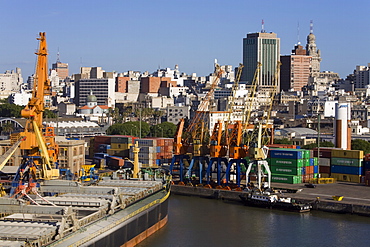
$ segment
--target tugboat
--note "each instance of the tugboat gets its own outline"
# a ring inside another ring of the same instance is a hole
[[[243,196],[241,195],[239,196],[244,204],[248,206],[253,206],[274,209],[272,208],[280,209],[288,211],[299,212],[299,213],[304,212],[309,212],[311,209],[311,205],[307,203],[303,203],[295,202],[295,200],[291,198],[287,197],[283,197],[277,194],[272,194],[268,192],[263,192],[265,193],[250,193],[246,195],[248,196]]]

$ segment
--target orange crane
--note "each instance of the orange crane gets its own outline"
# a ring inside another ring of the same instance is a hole
[[[37,53],[36,51],[37,60],[32,96],[28,104],[21,112],[21,116],[27,119],[24,131],[18,134],[18,137],[24,137],[25,139],[20,143],[20,147],[23,158],[13,184],[12,193],[19,193],[21,186],[24,191],[23,184],[34,185],[37,180],[54,179],[59,177],[59,169],[57,169],[58,147],[55,141],[54,127],[43,127],[43,113],[45,109],[45,102],[44,97],[47,95],[51,95],[51,86],[50,81],[48,78],[47,45],[45,32],[39,32],[39,48]],[[20,138],[11,138],[15,140]]]
[[[216,63],[215,73],[215,77],[207,93],[200,103],[194,117],[193,117],[185,131],[184,121],[183,119],[179,122],[174,139],[174,155],[171,164],[171,172],[173,172],[175,166],[179,168],[180,174],[179,173],[181,183],[184,178],[184,170],[189,177],[196,160],[200,160],[199,164],[200,166],[199,173],[202,173],[202,164],[204,155],[207,154],[208,139],[207,135],[210,102],[213,97],[215,88],[216,88],[223,72],[219,65]],[[187,170],[185,169],[183,160],[188,158],[187,153],[190,153],[193,155],[191,162]],[[203,176],[199,175],[200,179]]]

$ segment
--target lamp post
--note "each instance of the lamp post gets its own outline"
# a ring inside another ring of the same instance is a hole
[[[140,112],[139,124],[140,128],[139,126],[140,132],[140,136],[139,137],[141,140],[141,109],[140,107],[140,111],[139,114]]]

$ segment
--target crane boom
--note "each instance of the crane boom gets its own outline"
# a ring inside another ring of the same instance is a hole
[[[22,117],[27,119],[24,131],[18,135],[25,137],[25,140],[20,143],[20,148],[24,157],[22,167],[34,166],[36,170],[40,171],[39,179],[50,179],[59,177],[59,171],[56,167],[58,152],[58,146],[55,141],[54,129],[50,127],[44,128],[43,123],[43,113],[45,109],[45,102],[44,97],[51,94],[50,89],[51,89],[50,82],[48,75],[47,49],[46,36],[45,32],[39,32],[39,50],[35,53],[37,56],[37,61],[32,96],[28,104],[21,112]]]

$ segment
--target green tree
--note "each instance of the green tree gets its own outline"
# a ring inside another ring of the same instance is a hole
[[[366,154],[370,153],[370,143],[367,141],[360,139],[354,139],[356,140],[352,140],[351,145],[351,149],[354,150],[363,150],[364,152],[364,154]]]
[[[20,118],[21,116],[21,111],[24,107],[23,106],[19,106],[14,104],[4,103],[5,104],[0,104],[0,116],[3,117],[11,117]]]
[[[320,142],[320,147],[335,147],[335,146],[332,142],[324,141],[325,142]],[[312,144],[308,144],[301,147],[303,149],[313,149],[318,147],[317,143],[310,143]]]
[[[290,140],[286,138],[281,138],[283,139],[274,139],[274,144],[288,144],[290,145],[294,143]]]
[[[57,116],[55,113],[47,109],[45,109],[43,113],[43,118],[56,118]]]
[[[134,122],[116,123],[112,125],[107,129],[107,134],[110,135],[132,135],[138,137],[140,136],[140,121]],[[145,122],[141,122],[141,132],[141,137],[145,137],[150,133],[150,129],[149,125]]]
[[[175,124],[168,122],[163,122],[163,123],[151,126],[150,129],[151,135],[156,137],[160,137],[173,138],[175,134],[177,127]]]

